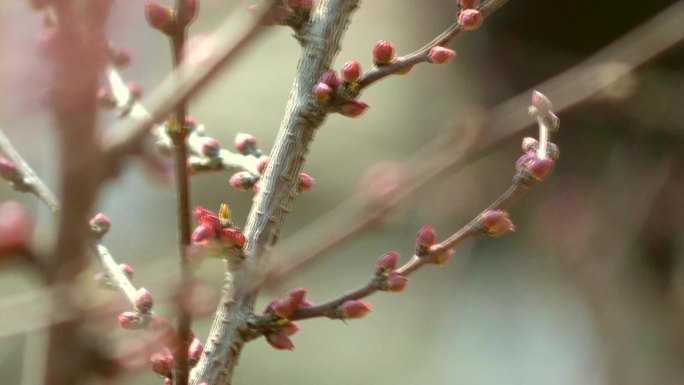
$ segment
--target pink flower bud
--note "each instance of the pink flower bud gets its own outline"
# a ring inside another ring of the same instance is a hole
[[[259,174],[263,174],[270,160],[271,159],[267,156],[263,156],[259,158],[259,159],[256,166],[256,169]]]
[[[544,94],[540,92],[535,90],[532,95],[531,100],[531,105],[536,108],[539,113],[546,114],[552,109],[552,105],[550,101]]]
[[[323,83],[329,85],[333,90],[341,85],[340,81],[337,76],[336,72],[333,70],[329,70],[324,73],[323,73],[319,79],[319,83]]]
[[[554,165],[554,161],[550,158],[542,158],[535,157],[528,165],[528,169],[532,177],[537,180],[540,181],[544,180],[550,173]]]
[[[392,62],[394,58],[395,53],[395,49],[392,43],[384,40],[379,40],[376,44],[373,49],[373,60],[376,65],[388,64]]]
[[[190,366],[195,366],[197,362],[198,362],[203,351],[203,344],[198,338],[194,338],[188,348],[188,362]]]
[[[361,73],[361,67],[359,62],[354,60],[355,61],[349,61],[344,64],[341,71],[341,74],[343,81],[350,83],[356,82],[359,78]]]
[[[228,244],[233,245],[239,247],[243,247],[246,241],[246,237],[245,236],[240,229],[233,227],[226,227],[221,232],[221,237],[222,241]]]
[[[153,299],[151,294],[148,290],[143,287],[141,287],[136,293],[133,301],[136,308],[139,312],[144,313],[149,312],[153,305]]]
[[[127,68],[131,61],[131,55],[127,50],[115,48],[110,48],[110,59],[113,64],[118,68]]]
[[[531,137],[525,137],[522,142],[522,151],[526,153],[532,151],[536,151],[538,147],[539,144],[537,140]]]
[[[118,316],[118,321],[121,328],[128,330],[140,330],[143,326],[143,319],[138,313],[129,311],[122,313]]]
[[[378,267],[382,269],[386,272],[390,272],[395,270],[397,266],[399,258],[399,254],[396,252],[388,252],[379,258],[376,263]]]
[[[360,318],[364,316],[372,310],[370,305],[366,302],[362,300],[347,300],[340,307],[341,311],[341,315],[343,319],[355,319]]]
[[[325,83],[319,82],[314,86],[312,91],[314,98],[318,101],[322,103],[327,103],[332,99],[334,91],[332,87]]]
[[[421,246],[425,247],[429,247],[433,245],[436,241],[436,233],[432,225],[425,225],[418,233],[416,239],[416,243]]]
[[[298,306],[298,304],[295,304],[290,298],[286,297],[273,301],[271,304],[271,310],[276,316],[287,319],[294,311]]]
[[[111,223],[107,216],[102,213],[98,213],[92,218],[91,218],[89,223],[91,230],[96,236],[101,238],[103,236],[108,232],[111,226]]]
[[[8,181],[14,180],[19,174],[15,163],[5,158],[0,158],[0,177]]]
[[[292,351],[294,349],[294,345],[291,340],[286,334],[277,332],[275,333],[270,333],[266,335],[266,339],[269,345],[274,348],[280,350],[288,350]]]
[[[132,279],[132,278],[134,275],[134,270],[130,265],[126,264],[119,264],[119,268],[122,272],[128,279]]]
[[[439,46],[435,46],[429,51],[428,58],[430,62],[438,64],[443,64],[447,62],[456,55],[455,51],[448,48],[443,47]]]
[[[489,210],[482,214],[481,221],[488,234],[495,237],[502,235],[508,232],[515,231],[515,227],[512,221],[510,220],[508,212],[501,210]]]
[[[211,211],[207,209],[200,206],[197,206],[193,211],[193,215],[198,221],[202,219],[203,216],[208,215],[216,215]]]
[[[302,328],[296,323],[291,321],[282,326],[282,332],[286,334],[287,336],[291,336],[297,333]]]
[[[474,9],[465,9],[459,13],[458,18],[458,23],[462,26],[464,30],[474,30],[478,28],[481,24],[483,20],[482,14],[478,10]]]
[[[219,216],[211,212],[206,214],[205,214],[200,218],[199,223],[201,226],[205,226],[210,228],[216,233],[222,229],[223,225]]]
[[[458,0],[458,3],[462,10],[463,9],[467,9],[476,8],[479,4],[479,0]]]
[[[309,175],[305,173],[299,173],[299,183],[298,190],[301,194],[301,192],[306,192],[310,191],[313,187],[315,183],[315,179]]]
[[[34,226],[33,221],[28,211],[21,203],[13,201],[0,202],[0,255],[11,254],[21,250],[30,240],[32,236]]]
[[[289,298],[295,307],[295,308],[300,306],[304,301],[307,291],[305,288],[297,288],[290,291],[286,294],[286,297]]]
[[[245,171],[241,171],[233,175],[230,179],[230,185],[235,188],[241,191],[247,191],[253,188],[254,184],[256,183],[257,179],[252,176],[249,172]]]
[[[353,101],[343,104],[340,108],[340,113],[345,116],[350,117],[357,117],[364,113],[369,107],[369,105],[365,103],[358,100],[351,100]]]
[[[202,138],[201,146],[200,150],[203,155],[208,157],[212,157],[216,156],[219,152],[220,148],[220,142],[214,138],[208,137]]]
[[[153,1],[150,0],[146,2],[144,7],[146,20],[150,26],[167,34],[171,33],[174,25],[174,12],[172,8],[163,6]]]
[[[402,275],[394,274],[387,277],[387,290],[394,292],[399,292],[405,289],[408,283],[408,279]]]
[[[212,227],[205,225],[198,225],[194,230],[191,235],[191,240],[192,244],[203,244],[211,240],[215,239],[216,235],[216,231]]]
[[[247,155],[255,153],[257,149],[257,139],[253,136],[249,134],[244,133],[240,133],[236,135],[235,144],[236,149],[243,155]]]
[[[173,372],[173,357],[168,354],[156,353],[150,357],[150,366],[153,371],[158,374],[165,377],[171,377]]]

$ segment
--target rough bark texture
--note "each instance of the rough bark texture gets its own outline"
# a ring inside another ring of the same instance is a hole
[[[359,0],[328,0],[321,2],[311,20],[298,31],[298,37],[303,49],[298,71],[271,156],[271,160],[260,183],[260,191],[256,196],[245,229],[248,240],[245,249],[247,263],[253,263],[267,255],[277,240],[281,226],[288,212],[298,184],[298,177],[316,129],[323,123],[327,112],[313,98],[311,92],[320,75],[328,69],[340,48],[340,41],[349,23],[351,15],[358,5]],[[193,372],[191,384],[196,385],[205,381],[213,385],[226,385],[231,383],[233,372],[244,343],[244,320],[253,310],[256,292],[243,292],[240,288],[248,286],[250,278],[249,269],[243,269],[234,273],[226,282],[222,295],[221,303],[216,313],[203,356]]]

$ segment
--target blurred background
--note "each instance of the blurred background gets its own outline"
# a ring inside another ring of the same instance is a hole
[[[684,178],[684,55],[678,45],[633,71],[620,57],[603,59],[588,78],[577,78],[541,91],[566,108],[558,112],[562,129],[553,139],[562,152],[551,179],[533,189],[510,210],[518,231],[499,239],[478,239],[465,242],[448,265],[423,269],[411,278],[406,292],[370,296],[373,312],[364,319],[347,323],[320,319],[302,322],[293,353],[273,350],[261,339],[246,346],[233,384],[371,384],[566,385],[684,384],[684,270],[682,229]],[[474,32],[452,44],[459,54],[448,66],[420,65],[407,76],[391,77],[367,90],[362,97],[372,108],[359,120],[332,115],[318,132],[304,171],[317,178],[314,190],[298,198],[282,230],[282,244],[272,258],[286,264],[368,218],[368,202],[359,199],[330,214],[351,196],[367,196],[375,179],[394,175],[411,188],[437,168],[445,169],[390,212],[276,286],[263,291],[258,307],[293,287],[306,287],[312,300],[320,303],[366,282],[378,256],[392,249],[410,257],[415,234],[426,222],[434,225],[442,238],[456,231],[509,186],[522,137],[537,135],[531,118],[525,116],[531,88],[574,66],[677,1],[602,1],[596,2],[512,0]],[[239,131],[256,135],[266,153],[270,150],[289,95],[300,49],[287,28],[275,28],[192,102],[191,113],[228,149]],[[51,71],[40,46],[41,17],[21,1],[0,2],[0,125],[41,176],[56,190],[54,137],[46,94]],[[114,223],[104,242],[118,260],[136,268],[135,284],[147,287],[160,299],[177,278],[175,197],[173,187],[158,181],[136,160],[118,180],[107,186],[98,206]],[[365,1],[355,15],[334,68],[353,58],[370,67],[372,46],[380,39],[393,41],[400,55],[421,47],[453,21],[456,2],[443,0],[413,1]],[[5,384],[31,384],[32,373],[40,372],[41,332],[18,333],[24,323],[41,316],[40,283],[27,265],[5,262],[0,277],[0,372]],[[108,29],[113,43],[132,52],[133,62],[122,76],[152,90],[171,70],[167,41],[145,25],[142,0],[115,0]],[[192,185],[192,203],[214,209],[228,201],[239,226],[245,222],[253,196],[230,188],[227,173],[196,175]],[[54,217],[34,199],[0,183],[0,200],[19,200],[32,207],[38,219],[37,245],[48,248],[54,233]],[[201,0],[200,17],[190,31],[196,38],[211,32],[228,12],[238,11],[236,2]],[[218,291],[223,279],[223,263],[209,260],[199,270],[198,277]],[[595,95],[571,103],[578,82],[594,85],[604,77],[612,80]],[[150,370],[144,370],[121,377],[120,384],[162,384]],[[101,326],[115,344],[136,334]],[[204,339],[211,321],[210,315],[195,320],[194,332]],[[630,58],[646,55],[649,47],[634,43]],[[157,312],[171,319],[173,309],[160,305]],[[116,117],[102,113],[103,131]],[[82,285],[99,270],[95,260]],[[107,294],[91,293],[95,303]]]

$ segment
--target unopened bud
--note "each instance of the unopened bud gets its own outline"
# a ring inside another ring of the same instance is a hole
[[[243,247],[246,241],[246,237],[245,236],[240,229],[233,227],[226,227],[221,232],[221,237],[222,241],[228,244],[233,245],[237,247]]]
[[[365,103],[358,100],[353,100],[349,102],[344,104],[340,108],[340,113],[345,116],[350,117],[357,117],[363,114],[369,107],[369,105]]]
[[[221,230],[223,226],[222,219],[217,215],[212,212],[205,214],[201,217],[199,221],[199,225],[208,227],[215,232],[217,232]]]
[[[297,333],[302,328],[296,323],[291,321],[286,323],[286,324],[282,326],[282,332],[286,334],[287,336],[291,336]]]
[[[304,288],[297,288],[290,291],[285,295],[292,301],[293,305],[294,303],[295,308],[300,306],[304,301],[307,294],[307,290]]]
[[[191,240],[192,244],[198,245],[199,244],[203,244],[211,240],[215,239],[216,235],[216,231],[212,227],[205,225],[198,225],[193,231],[191,235]]]
[[[235,147],[241,154],[246,155],[254,154],[258,151],[257,144],[257,139],[253,136],[249,134],[245,133],[237,133],[235,140]]]
[[[188,363],[192,368],[196,365],[199,360],[203,350],[203,344],[198,338],[194,338],[188,348]]]
[[[191,24],[197,17],[199,13],[199,0],[184,0],[187,1],[187,10],[188,15],[187,20],[184,21],[184,24],[187,25]]]
[[[148,290],[143,287],[141,287],[136,293],[135,297],[133,302],[137,310],[142,313],[146,313],[150,311],[153,305],[153,299],[151,294]]]
[[[398,252],[388,252],[379,258],[376,263],[378,267],[386,272],[391,272],[395,270],[398,264],[399,256]]]
[[[294,311],[298,306],[298,304],[295,304],[290,298],[287,297],[272,301],[270,309],[276,316],[287,319]]]
[[[289,337],[284,333],[276,332],[274,333],[270,333],[266,335],[266,339],[269,345],[274,348],[280,350],[288,350],[292,351],[294,349],[294,345]]]
[[[215,215],[213,212],[203,207],[199,206],[197,206],[193,211],[193,216],[199,221],[201,220],[203,216],[208,215]]]
[[[134,270],[130,265],[126,264],[119,264],[119,268],[121,271],[129,280],[133,278],[134,274]]]
[[[270,160],[271,159],[267,156],[263,156],[259,158],[259,159],[256,166],[256,169],[259,174],[263,174]]]
[[[531,137],[525,137],[522,142],[522,151],[526,153],[532,151],[536,151],[538,148],[539,144],[537,140]]]
[[[340,314],[343,319],[355,319],[360,318],[364,316],[372,310],[371,306],[366,302],[362,300],[346,300],[340,307]]]
[[[501,210],[489,210],[481,215],[481,222],[485,230],[490,236],[497,237],[509,232],[515,231],[515,227],[512,221],[510,220],[508,212]]]
[[[299,173],[299,183],[298,190],[300,193],[310,191],[313,187],[315,183],[315,179],[309,175],[305,173]]]
[[[118,321],[121,328],[128,330],[140,330],[143,326],[143,319],[138,313],[129,311],[122,313],[118,316]]]
[[[443,47],[439,46],[435,46],[429,51],[428,58],[430,62],[438,64],[443,64],[448,62],[452,58],[456,55],[455,51],[448,48]]]
[[[387,277],[387,290],[394,292],[399,292],[405,289],[408,283],[408,279],[402,275],[394,274]]]
[[[8,159],[0,157],[0,177],[8,181],[12,181],[18,177],[19,173],[15,163]]]
[[[342,67],[341,74],[343,81],[350,83],[356,82],[359,78],[361,73],[361,66],[359,62],[355,60],[351,61],[345,63]]]
[[[379,40],[376,44],[373,49],[373,60],[376,65],[388,64],[392,62],[394,58],[395,52],[394,44],[389,41],[383,40]]]
[[[319,83],[323,83],[329,85],[333,90],[341,85],[340,81],[335,71],[333,70],[329,70],[324,73],[323,73],[319,79]]]
[[[150,26],[166,34],[172,33],[174,22],[174,10],[169,7],[163,6],[153,1],[147,1],[144,6],[145,10],[145,16],[147,21]]]
[[[552,105],[550,101],[544,94],[540,92],[535,90],[532,95],[531,100],[531,105],[536,108],[538,112],[544,115],[551,111]]]
[[[233,175],[230,179],[230,185],[235,188],[242,191],[247,191],[253,188],[254,185],[257,181],[257,179],[247,171],[242,171]]]
[[[109,230],[111,226],[111,223],[107,216],[102,213],[98,213],[92,218],[89,223],[91,230],[96,237],[100,238],[106,234]]]
[[[541,158],[535,157],[528,165],[527,167],[532,177],[537,180],[540,181],[544,180],[550,173],[553,168],[554,162],[551,158]]]
[[[416,243],[420,246],[428,248],[433,245],[436,241],[436,233],[432,225],[426,225],[419,231],[416,237]]]
[[[173,372],[173,357],[168,354],[156,353],[150,357],[150,366],[153,371],[158,374],[165,377],[171,377]]]
[[[206,137],[202,139],[200,150],[203,155],[209,157],[214,157],[218,155],[220,148],[220,142],[214,138]]]
[[[332,99],[334,92],[333,88],[329,85],[323,82],[319,82],[314,86],[312,91],[314,98],[318,101],[322,103],[327,103]]]
[[[463,29],[468,30],[474,30],[478,28],[482,24],[483,18],[481,12],[475,9],[464,9],[459,13],[458,18],[458,22],[462,27]]]

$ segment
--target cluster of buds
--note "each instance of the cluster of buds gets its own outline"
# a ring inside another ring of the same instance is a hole
[[[151,310],[154,303],[151,293],[146,288],[140,288],[136,293],[133,299],[134,310],[121,313],[118,317],[119,326],[127,330],[138,330],[148,327],[152,318]]]
[[[110,275],[106,273],[97,273],[93,278],[93,282],[99,287],[105,289],[115,289],[114,283]],[[119,268],[124,275],[130,280],[134,277],[134,270],[130,265],[126,264],[119,264]]]
[[[376,277],[380,283],[380,289],[395,292],[399,292],[405,289],[408,283],[408,279],[403,275],[395,273],[399,258],[399,254],[395,252],[388,252],[380,257],[376,262],[377,268],[376,273]]]
[[[172,35],[177,28],[184,28],[193,22],[196,18],[199,12],[199,0],[183,0],[186,2],[185,7],[187,11],[186,17],[182,20],[179,20],[178,16],[173,8],[161,5],[151,0],[148,0],[145,4],[144,8],[146,20],[151,27],[158,30],[167,35]]]
[[[272,301],[265,308],[264,313],[276,317],[277,330],[270,331],[265,334],[266,340],[273,348],[280,350],[294,350],[294,345],[290,338],[301,329],[298,324],[287,319],[300,307],[308,307],[313,306],[312,302],[305,299],[307,293],[306,289],[298,288],[290,291],[280,298]]]
[[[258,4],[250,5],[248,8],[249,11],[255,13],[265,6],[270,6],[269,10],[264,14],[260,21],[261,24],[269,26],[276,25],[290,25],[294,27],[301,26],[304,22],[308,21],[315,4],[315,0],[282,0],[276,4],[271,6],[270,2],[266,1],[262,1]]]
[[[334,70],[330,70],[321,75],[317,84],[313,87],[312,92],[315,99],[321,103],[326,104],[331,106],[344,116],[351,117],[357,117],[364,113],[369,107],[369,105],[359,100],[346,97],[347,91],[354,88],[357,80],[359,79],[361,71],[360,65],[356,60],[343,64],[342,75],[342,81]]]
[[[503,235],[509,232],[515,231],[515,226],[509,217],[509,213],[507,211],[499,210],[487,210],[479,217],[479,226],[488,236],[497,237]]]
[[[218,214],[201,207],[197,207],[194,211],[194,215],[198,222],[197,226],[191,234],[191,241],[194,246],[205,246],[210,243],[217,242],[221,245],[229,249],[242,249],[246,241],[246,238],[240,229],[231,222],[231,212],[228,204],[222,204]]]

